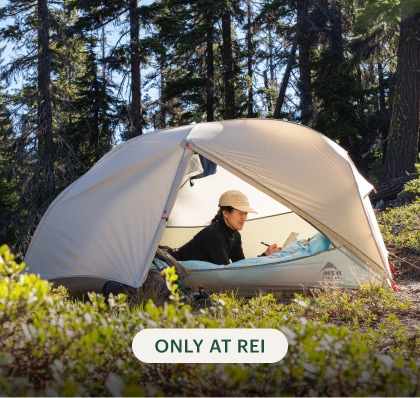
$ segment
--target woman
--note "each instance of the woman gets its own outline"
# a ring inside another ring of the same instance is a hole
[[[171,253],[178,261],[197,260],[210,262],[216,264],[227,264],[241,260],[245,258],[242,246],[241,236],[239,231],[243,229],[248,213],[257,213],[254,209],[250,207],[248,199],[244,194],[236,190],[231,190],[222,194],[219,200],[219,210],[209,225],[196,234],[191,240],[178,249],[171,251]],[[271,244],[262,255],[269,255],[273,253],[278,253],[281,249],[275,244]]]

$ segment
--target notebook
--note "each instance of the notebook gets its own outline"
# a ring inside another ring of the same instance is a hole
[[[293,232],[291,232],[286,240],[283,244],[282,249],[287,247],[289,245],[297,240],[297,235],[298,237],[299,233]]]

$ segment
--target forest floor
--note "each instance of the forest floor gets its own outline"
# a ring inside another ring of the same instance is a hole
[[[408,312],[400,315],[401,320],[405,327],[411,328],[420,334],[420,250],[415,251],[411,249],[398,249],[394,253],[392,249],[388,249],[390,253],[390,259],[395,269],[394,280],[396,286],[399,290],[395,290],[395,295],[399,300],[404,301],[409,300],[413,305],[413,311]]]

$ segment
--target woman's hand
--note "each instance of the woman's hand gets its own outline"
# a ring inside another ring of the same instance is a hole
[[[268,246],[264,253],[267,256],[274,253],[278,253],[280,252],[282,248],[280,247],[275,243]]]

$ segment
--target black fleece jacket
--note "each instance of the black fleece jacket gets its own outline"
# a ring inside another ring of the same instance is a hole
[[[199,232],[188,242],[171,254],[179,261],[195,260],[206,261],[216,264],[222,265],[241,260],[245,258],[242,246],[241,236],[239,232],[228,227],[222,218],[206,227]]]

